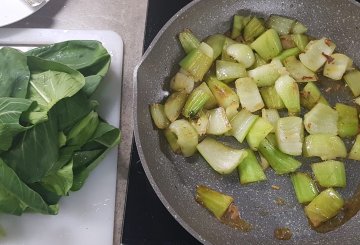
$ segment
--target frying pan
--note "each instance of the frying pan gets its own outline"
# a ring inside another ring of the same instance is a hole
[[[281,227],[288,227],[293,233],[292,239],[280,243],[289,244],[355,244],[360,241],[360,215],[355,216],[344,225],[334,231],[324,234],[317,233],[310,228],[302,207],[298,203],[288,176],[278,176],[271,170],[266,171],[268,181],[244,186],[239,184],[237,173],[224,176],[215,173],[197,153],[188,159],[172,153],[162,133],[153,126],[149,111],[149,104],[163,101],[168,94],[169,89],[168,85],[171,78],[179,69],[177,64],[184,55],[176,35],[185,28],[189,28],[201,39],[213,34],[226,32],[231,25],[232,16],[236,13],[266,17],[272,14],[284,15],[297,19],[309,27],[309,34],[316,37],[330,37],[337,45],[337,51],[347,54],[353,58],[355,64],[360,65],[360,53],[359,49],[360,39],[360,4],[350,0],[302,0],[282,1],[260,0],[200,0],[191,3],[179,12],[163,27],[149,47],[134,73],[135,85],[135,137],[141,161],[150,183],[165,206],[178,222],[199,241],[208,244],[276,244],[280,242],[274,238],[274,229]],[[194,200],[195,187],[200,184],[205,185],[234,197],[235,203],[239,207],[242,218],[250,222],[254,228],[250,233],[244,233],[222,224]],[[346,198],[351,197],[360,181],[360,163],[346,161],[347,187],[339,192]],[[345,88],[330,97],[331,105],[342,99],[351,100],[349,90]],[[238,148],[243,146],[231,139],[227,139],[227,144]],[[274,201],[278,198],[285,200],[285,205],[279,205]],[[309,170],[309,165],[304,159],[302,170]],[[281,190],[272,190],[271,185],[278,185]]]

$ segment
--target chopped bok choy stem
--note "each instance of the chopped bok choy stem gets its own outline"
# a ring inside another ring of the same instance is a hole
[[[184,90],[187,94],[191,93],[194,88],[194,80],[192,77],[180,72],[178,72],[172,79],[170,82],[170,86],[171,90],[176,91],[182,91]]]
[[[300,60],[306,67],[315,72],[321,67],[323,66],[328,59],[328,57],[332,54],[336,47],[336,45],[330,40],[325,38],[321,38],[323,39],[310,41],[307,45],[305,49],[305,53],[300,54],[299,57]]]
[[[234,15],[233,20],[232,30],[231,34],[231,38],[234,39],[238,38],[240,36],[243,29],[245,25],[243,19],[246,17],[238,15]]]
[[[205,82],[202,82],[199,86],[194,89],[194,91],[199,90],[200,90],[207,94],[209,98],[205,104],[204,107],[206,109],[211,109],[215,108],[218,104],[216,99],[209,88]]]
[[[302,34],[306,32],[307,31],[307,27],[305,26],[300,22],[296,21],[296,23],[292,26],[291,33],[296,34]]]
[[[352,60],[347,56],[343,54],[337,53],[330,55],[324,67],[323,75],[334,80],[341,80],[348,67],[352,65]]]
[[[150,111],[153,121],[157,128],[162,129],[163,129],[167,128],[170,124],[170,122],[165,114],[164,109],[164,105],[160,104],[151,104],[150,107]]]
[[[359,70],[355,70],[349,72],[344,75],[344,79],[346,83],[349,87],[354,95],[356,97],[360,95],[360,72]]]
[[[280,61],[274,59],[271,63],[257,67],[254,69],[248,71],[248,76],[253,78],[255,81],[258,87],[272,86],[274,85],[276,80],[281,76],[280,71],[283,67]]]
[[[185,91],[181,91],[179,92],[175,92],[169,96],[169,97],[166,101],[164,106],[164,110],[165,114],[170,121],[173,122],[178,118],[181,113],[186,102],[188,96],[186,92]]]
[[[282,46],[283,50],[291,49],[296,47],[296,45],[294,41],[293,40],[291,35],[282,35],[281,34],[280,39]]]
[[[309,134],[326,134],[337,135],[338,133],[338,129],[337,125],[338,121],[338,112],[330,107],[321,103],[318,103],[307,113],[304,116],[304,124],[305,128]]]
[[[255,62],[255,56],[251,48],[247,45],[238,43],[239,44],[233,44],[228,46],[226,50],[227,54],[231,57],[238,62],[242,64],[247,68],[251,67]]]
[[[250,68],[251,70],[263,65],[265,65],[268,63],[263,59],[256,53],[253,55],[255,56],[255,60],[254,64],[250,67],[249,66],[249,70]]]
[[[221,193],[209,188],[205,186],[197,186],[196,191],[196,201],[206,208],[212,213],[214,214],[216,218],[221,219],[224,214],[225,214],[229,207],[233,202],[234,201],[232,197]]]
[[[252,41],[266,31],[266,29],[262,21],[256,17],[253,17],[246,25],[243,31],[243,37],[246,43]]]
[[[301,52],[299,48],[295,47],[293,48],[287,49],[281,52],[280,55],[277,56],[273,59],[278,59],[282,62],[289,57],[296,56]]]
[[[175,134],[177,138],[177,143],[180,147],[182,153],[185,157],[189,157],[193,155],[196,151],[196,147],[198,144],[198,136],[197,131],[193,128],[189,122],[183,119],[182,119],[174,121],[170,124],[169,128],[171,132]]]
[[[275,129],[277,125],[277,122],[280,118],[280,116],[277,110],[275,109],[262,109],[262,117],[267,120],[273,125],[274,129],[273,128],[272,132],[275,132]]]
[[[230,61],[234,62],[235,61],[232,57],[227,54],[227,51],[226,51],[229,46],[234,44],[238,44],[239,43],[230,38],[226,37],[224,43],[221,55],[221,60]]]
[[[291,35],[291,37],[292,39],[296,45],[301,51],[302,52],[304,52],[306,47],[309,42],[309,39],[307,35],[301,34],[295,34]]]
[[[300,101],[301,105],[309,110],[310,110],[319,102],[320,104],[320,100],[322,96],[320,91],[318,87],[313,83],[312,82],[308,82],[300,93]]]
[[[356,136],[358,132],[358,130],[359,122],[357,109],[354,107],[350,106],[340,103],[336,103],[336,104],[335,108],[338,113],[338,125],[337,123],[338,129],[338,135],[341,137],[349,137]]]
[[[301,165],[302,164],[291,156],[284,153],[277,149],[273,143],[267,138],[265,138],[260,144],[258,149],[261,154],[267,161],[277,174],[285,174],[293,172],[295,172]]]
[[[207,111],[209,120],[207,130],[207,134],[217,135],[221,135],[231,130],[231,125],[226,115],[224,108],[220,107],[215,109]]]
[[[238,112],[230,122],[232,127],[231,134],[241,143],[243,142],[246,136],[255,122],[256,120],[259,116],[251,113],[245,109],[243,109],[239,112]]]
[[[183,115],[187,118],[194,118],[196,115],[203,107],[209,98],[209,95],[205,92],[201,90],[194,90],[189,96],[187,100],[183,109]]]
[[[264,107],[264,103],[261,96],[258,88],[255,82],[252,78],[248,77],[244,78],[240,78],[235,81],[236,90],[238,95],[240,99],[240,102],[243,108],[244,108],[251,112],[254,112],[263,108]]]
[[[311,202],[318,194],[318,190],[314,182],[309,175],[305,173],[297,172],[291,175],[291,181],[294,188],[295,192],[298,202],[302,204]]]
[[[195,49],[190,52],[181,60],[179,64],[183,70],[184,69],[187,72],[193,77],[196,82],[201,81],[206,73],[208,72],[213,62],[213,54],[210,56],[203,52],[199,45],[199,48]],[[212,52],[212,47],[208,46],[211,50]]]
[[[276,91],[275,87],[274,86],[270,86],[268,87],[264,87],[260,88],[260,92],[264,102],[267,108],[272,109],[281,109],[285,108],[285,106],[282,100]]]
[[[337,157],[344,158],[347,156],[347,153],[345,145],[341,138],[337,136],[329,134],[312,134],[314,135],[309,135],[305,137],[303,148],[303,155],[306,157],[312,157],[316,156],[321,158],[323,160],[329,160],[337,158]]]
[[[284,75],[277,79],[275,83],[275,87],[276,91],[282,100],[290,115],[295,115],[299,113],[300,111],[300,97],[298,85],[294,79],[288,75]]]
[[[279,36],[275,30],[273,29],[269,29],[255,40],[255,41],[250,44],[251,48],[255,50],[265,61],[268,61],[273,58],[277,56],[281,53],[282,49],[282,45]]]
[[[216,35],[209,36],[205,41],[211,48],[212,46],[213,52],[213,60],[216,60],[221,54],[222,53],[225,40],[226,37],[224,35],[220,34],[214,34]]]
[[[311,166],[313,172],[315,176],[316,181],[323,187],[345,187],[346,185],[346,176],[344,163],[339,161],[330,160],[325,162],[313,163]]]
[[[241,184],[245,184],[262,181],[267,179],[265,174],[255,155],[253,151],[249,149],[245,150],[248,154],[246,158],[239,164],[238,169],[240,181]]]
[[[167,127],[164,131],[164,133],[165,137],[171,148],[173,152],[177,154],[181,154],[181,148],[177,141],[178,141],[176,134],[175,134],[168,128]]]
[[[188,53],[195,49],[196,49],[200,46],[200,42],[197,37],[193,34],[191,30],[187,29],[186,29],[180,33],[179,36],[179,40],[185,52]]]
[[[234,90],[224,83],[211,76],[207,81],[207,84],[218,103],[218,104],[224,108],[226,108],[232,104],[235,103],[239,105],[239,98],[237,94],[236,94]]]
[[[304,130],[302,118],[298,117],[291,116],[289,117],[284,117],[279,119],[275,128],[275,132],[277,143],[278,148],[283,152],[290,155],[296,156],[300,156],[302,153],[302,149],[304,137]]]
[[[337,215],[342,208],[344,204],[344,200],[343,199],[338,192],[336,192],[332,187],[323,191],[308,204],[305,208],[305,213],[312,225],[312,226],[317,227],[322,223]]]
[[[206,134],[209,122],[209,119],[207,113],[203,111],[201,111],[196,115],[198,116],[190,121],[191,125],[195,128],[199,135],[200,136],[204,135]]]
[[[284,66],[285,66],[287,71],[289,72],[291,77],[293,77],[296,81],[297,82],[313,82],[318,80],[318,79],[315,73],[302,64],[295,56],[291,56],[286,58],[283,62]]]
[[[271,28],[275,30],[276,30],[279,35],[284,35],[289,34],[292,29],[293,25],[295,24],[295,20],[281,16],[277,15],[271,15],[268,19],[267,23],[267,27],[270,29]]]
[[[204,140],[197,145],[197,148],[199,152],[214,170],[220,174],[229,174],[246,158],[248,154],[245,150],[235,149],[225,145],[224,144],[213,139],[207,136]]]
[[[265,119],[261,117],[258,117],[248,133],[246,137],[247,142],[251,149],[256,151],[260,144],[265,138],[273,129],[273,127],[270,122],[269,122]]]
[[[351,159],[356,160],[360,160],[360,135],[357,135],[357,136],[353,145],[349,154],[348,158]]]
[[[218,80],[222,80],[235,79],[242,77],[246,77],[247,75],[246,69],[245,68],[243,64],[228,61],[218,60],[216,62],[216,75]]]

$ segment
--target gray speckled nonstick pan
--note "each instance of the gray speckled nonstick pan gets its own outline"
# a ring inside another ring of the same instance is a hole
[[[309,27],[309,34],[316,37],[330,37],[337,45],[337,50],[352,57],[355,64],[360,65],[360,4],[354,1],[344,0],[300,0],[284,1],[262,0],[203,0],[193,2],[179,12],[163,27],[146,52],[135,72],[135,99],[136,103],[135,114],[135,133],[138,150],[145,172],[161,201],[180,224],[201,242],[211,244],[360,244],[360,213],[354,217],[344,225],[334,231],[324,234],[317,233],[310,228],[302,207],[298,204],[288,177],[275,175],[271,169],[266,171],[268,181],[244,186],[239,184],[237,172],[224,177],[214,172],[199,155],[187,158],[172,153],[162,133],[154,128],[149,111],[149,104],[163,101],[168,94],[169,80],[178,70],[177,64],[184,55],[176,35],[185,28],[190,28],[200,39],[212,34],[226,32],[231,25],[232,16],[239,11],[243,15],[254,15],[266,17],[272,14],[284,15],[297,19]],[[221,223],[194,200],[195,186],[203,184],[233,196],[243,218],[253,224],[254,228],[249,234],[235,230]],[[346,161],[347,187],[339,192],[345,197],[350,197],[360,183],[360,163]],[[274,229],[280,227],[289,227],[293,234],[291,241],[279,241],[274,238]],[[351,100],[349,89],[345,88],[333,94],[330,100],[332,105],[337,101]],[[285,205],[280,206],[275,203],[276,198],[285,199]],[[234,140],[226,140],[231,146],[242,147]],[[302,169],[309,170],[309,164],[304,161]],[[278,185],[281,190],[272,190],[271,185]]]

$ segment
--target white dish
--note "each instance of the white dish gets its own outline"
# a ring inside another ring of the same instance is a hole
[[[103,161],[90,175],[84,186],[80,191],[70,193],[70,197],[62,197],[59,214],[54,216],[35,214],[25,214],[19,217],[4,214],[0,214],[0,227],[6,231],[6,236],[0,239],[0,245],[49,245],[77,245],[81,244],[94,245],[109,245],[113,243],[113,231],[115,204],[117,161],[118,151],[114,148]],[[112,125],[119,127],[121,96],[121,90],[123,55],[123,42],[119,35],[111,31],[92,31],[33,29],[5,29],[0,31],[0,46],[12,46],[24,50],[36,46],[74,39],[89,39],[101,41],[112,56],[111,65],[108,74],[94,96],[100,103],[98,110],[99,114]]]
[[[45,0],[41,5],[34,7],[29,6],[25,1],[26,0],[0,0],[0,26],[4,26],[18,21],[29,16],[30,15],[34,13],[45,5],[49,0]]]

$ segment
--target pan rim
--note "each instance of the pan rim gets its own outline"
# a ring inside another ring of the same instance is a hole
[[[137,94],[138,96],[138,72],[143,63],[146,61],[149,55],[152,51],[154,46],[172,24],[183,14],[189,9],[201,2],[206,0],[195,0],[185,6],[169,19],[166,23],[160,30],[154,38],[144,53],[137,65],[135,66],[133,74],[133,87],[134,109],[133,113],[134,125],[134,131],[135,141],[141,163],[145,173],[150,183],[156,194],[161,201],[164,206],[177,222],[179,222],[181,226],[195,238],[200,242],[204,244],[214,244],[204,238],[187,223],[183,219],[173,208],[166,199],[163,195],[155,180],[154,179],[144,156],[140,139],[139,130],[139,125],[137,117],[138,115],[137,111],[138,107]],[[355,0],[344,0],[344,2],[348,2],[354,5],[360,9],[360,3]]]

